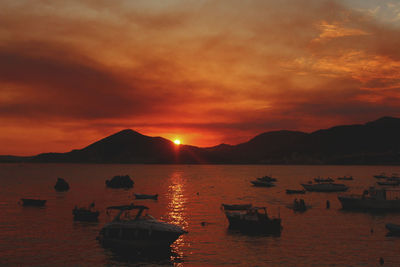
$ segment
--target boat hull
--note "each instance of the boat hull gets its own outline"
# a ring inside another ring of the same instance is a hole
[[[242,215],[235,215],[235,213],[227,213],[226,216],[229,222],[229,229],[234,229],[239,230],[245,232],[253,232],[268,233],[275,234],[273,233],[279,234],[282,229],[281,222],[281,218],[269,219],[244,219]]]
[[[251,181],[252,184],[257,187],[271,187],[275,186],[274,184],[270,182],[261,181],[255,180],[257,181]]]
[[[98,211],[94,212],[90,212],[88,211],[84,212],[78,211],[73,211],[74,219],[76,221],[86,221],[90,222],[91,221],[98,221],[99,212]]]
[[[352,210],[366,210],[387,211],[400,211],[400,199],[390,200],[367,199],[353,197],[347,196],[338,196],[339,201],[341,202],[342,206],[343,209]]]
[[[22,205],[23,206],[36,206],[40,207],[45,205],[46,201],[47,200],[33,199],[21,199]]]

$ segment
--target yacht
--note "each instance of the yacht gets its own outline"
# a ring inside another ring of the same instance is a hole
[[[107,208],[107,212],[114,210],[119,211],[115,217],[111,222],[106,224],[101,230],[97,239],[105,246],[124,249],[127,248],[138,249],[142,249],[158,247],[169,247],[174,242],[183,234],[188,233],[180,227],[176,225],[160,221],[147,214],[143,216],[143,212],[149,208],[145,206],[137,205],[130,204],[132,205],[112,206]],[[131,211],[137,211],[136,215],[132,216]]]

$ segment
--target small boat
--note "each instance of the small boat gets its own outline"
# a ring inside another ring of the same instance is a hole
[[[75,208],[73,210],[74,220],[77,221],[98,221],[99,211],[94,210],[94,205],[95,207],[94,201],[88,208],[84,207],[79,207],[79,209],[76,205]]]
[[[248,209],[252,207],[252,204],[222,204],[223,209],[226,210],[244,210]]]
[[[341,180],[353,180],[353,177],[351,176],[342,176],[344,177],[339,177],[336,179]]]
[[[389,232],[389,234],[396,235],[400,235],[400,226],[399,224],[395,224],[389,223],[385,225],[386,228]]]
[[[271,187],[275,186],[275,184],[271,182],[265,181],[255,180],[250,182],[252,183],[252,184],[257,187]]]
[[[390,181],[378,181],[377,184],[383,186],[396,186],[400,185],[400,181],[397,181],[394,180]]]
[[[70,187],[66,180],[62,178],[57,178],[57,181],[54,187],[56,191],[63,192],[63,191],[67,191],[71,188]]]
[[[134,182],[130,177],[129,175],[116,175],[118,176],[114,176],[111,180],[106,180],[106,186],[110,188],[123,188],[128,189],[133,187],[134,183]]]
[[[22,206],[36,206],[40,207],[45,205],[46,201],[47,200],[35,199],[30,199],[22,198],[21,201]]]
[[[240,210],[225,210],[225,214],[229,222],[229,228],[239,230],[243,232],[265,233],[272,234],[280,234],[282,229],[281,222],[281,218],[269,218],[265,207],[251,207],[246,209]]]
[[[391,189],[385,188],[381,188],[371,187],[367,190],[364,190],[363,194],[339,195],[338,198],[342,205],[343,209],[358,210],[365,210],[388,211],[400,211],[400,190]]]
[[[264,176],[256,179],[260,181],[272,182],[276,182],[277,180],[278,179],[268,176]]]
[[[390,178],[384,173],[382,173],[378,175],[374,175],[373,177],[377,179],[383,179]]]
[[[321,178],[317,177],[319,178],[314,178],[314,181],[318,183],[333,182],[335,181],[331,178],[330,177],[326,178]]]
[[[347,191],[348,189],[348,187],[347,186],[343,184],[327,183],[318,183],[316,184],[301,184],[304,188],[304,189],[308,191],[323,192],[334,192]]]
[[[150,199],[157,200],[158,198],[158,194],[153,195],[143,194],[134,194],[136,199]]]
[[[306,191],[304,190],[294,190],[286,189],[286,194],[305,194]]]
[[[145,206],[136,205],[130,204],[132,205],[112,206],[107,208],[107,212],[114,210],[119,211],[115,217],[111,222],[106,224],[100,231],[99,235],[97,238],[102,245],[107,247],[119,249],[148,249],[167,248],[183,234],[188,232],[176,225],[160,221],[149,215],[143,215],[143,212],[149,208]],[[129,212],[137,210],[137,214],[134,215]]]

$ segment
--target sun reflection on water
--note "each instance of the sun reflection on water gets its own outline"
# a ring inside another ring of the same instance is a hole
[[[170,184],[168,190],[167,197],[169,201],[167,210],[167,214],[165,219],[169,222],[180,226],[187,231],[188,225],[188,220],[186,210],[186,206],[187,198],[185,195],[185,191],[186,179],[183,178],[181,172],[174,172],[170,178]],[[185,235],[182,235],[173,243],[171,247],[176,256],[171,257],[171,261],[175,262],[178,260],[183,258],[183,248],[185,245]]]

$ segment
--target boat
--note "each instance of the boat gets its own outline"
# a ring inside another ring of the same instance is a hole
[[[158,194],[153,195],[143,194],[134,194],[136,199],[150,199],[157,200],[158,198]]]
[[[367,190],[364,190],[363,194],[339,195],[338,198],[342,205],[343,209],[367,210],[388,211],[400,211],[400,190],[391,189],[385,188],[381,188],[371,187]]]
[[[106,180],[106,186],[110,188],[123,188],[128,189],[133,187],[134,183],[134,182],[130,177],[129,175],[116,175],[118,176],[114,176],[111,180]]]
[[[400,185],[400,181],[394,180],[388,180],[384,181],[378,181],[377,184],[383,186],[396,186]]]
[[[256,179],[260,181],[272,182],[276,182],[277,180],[278,179],[268,176],[264,176]]]
[[[264,181],[257,180],[253,180],[255,181],[251,181],[252,184],[257,187],[272,187],[276,185],[272,182]]]
[[[107,208],[107,213],[116,209],[117,214],[112,221],[108,223],[101,229],[98,237],[97,238],[102,245],[107,247],[121,249],[140,249],[167,248],[181,236],[188,232],[176,225],[160,221],[149,215],[143,215],[143,212],[149,208],[141,205],[132,205],[112,206]],[[136,215],[132,216],[131,211],[137,211]]]
[[[63,191],[67,191],[71,188],[70,187],[66,180],[62,178],[57,178],[57,181],[54,187],[56,191],[63,192]]]
[[[353,177],[351,176],[342,176],[344,177],[339,177],[336,179],[341,180],[353,180]]]
[[[229,222],[229,228],[239,230],[243,232],[252,232],[274,234],[280,234],[282,229],[281,222],[281,218],[269,218],[265,207],[253,207],[238,210],[225,210],[225,214]]]
[[[347,186],[343,184],[329,183],[318,183],[316,184],[301,184],[304,188],[304,189],[308,191],[323,192],[334,192],[347,191],[348,189],[348,187]]]
[[[314,178],[314,181],[318,183],[333,182],[335,181],[331,178],[330,177],[326,178],[321,178],[317,177],[319,178]]]
[[[400,235],[400,225],[398,224],[387,223],[385,226],[386,228],[389,232],[389,234],[394,235]]]
[[[388,176],[384,173],[382,173],[380,174],[372,176],[377,179],[385,179],[390,177]]]
[[[95,205],[93,201],[92,205],[91,203],[88,208],[84,207],[79,207],[75,206],[72,212],[75,221],[98,221],[99,211],[93,209]]]
[[[286,189],[286,194],[305,194],[306,191],[304,190],[296,190]]]
[[[32,199],[22,198],[21,201],[22,206],[36,206],[41,207],[39,206],[44,206],[46,202],[46,200],[36,199]]]
[[[244,210],[252,207],[252,204],[222,204],[222,208],[225,210]]]

